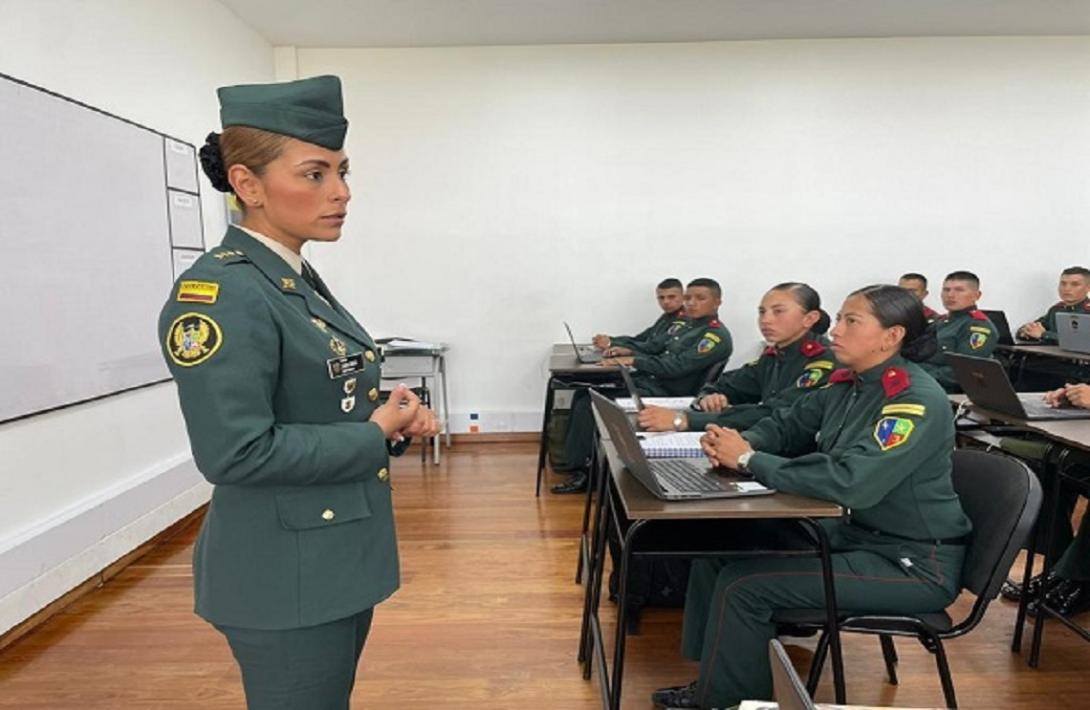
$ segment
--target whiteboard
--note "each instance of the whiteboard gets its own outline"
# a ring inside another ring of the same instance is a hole
[[[0,321],[5,342],[0,349],[0,422],[112,394],[170,378],[160,353],[156,331],[158,313],[170,291],[176,257],[172,250],[164,135],[152,130],[0,74],[0,188],[0,286]],[[203,235],[197,240],[189,229],[184,246],[203,248]],[[175,165],[175,176],[187,172]]]

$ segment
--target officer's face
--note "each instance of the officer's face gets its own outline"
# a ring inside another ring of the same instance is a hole
[[[836,326],[829,332],[833,340],[832,348],[838,359],[844,365],[857,371],[863,371],[886,360],[896,352],[904,336],[905,330],[902,326],[884,327],[872,311],[869,301],[861,295],[853,295],[846,300],[837,316]]]
[[[686,314],[689,318],[696,319],[710,316],[716,313],[722,300],[715,295],[709,287],[689,287],[684,294],[684,305]]]
[[[1060,280],[1058,290],[1059,297],[1064,303],[1071,304],[1079,303],[1087,297],[1088,291],[1090,291],[1090,283],[1084,276],[1078,275],[1063,275]]]
[[[928,291],[923,282],[915,279],[900,279],[898,282],[898,286],[912,292],[921,302],[925,300],[928,295]]]
[[[981,292],[972,282],[959,280],[948,280],[943,283],[942,298],[944,307],[949,311],[961,311],[975,306],[981,297]]]
[[[656,289],[657,300],[664,313],[675,313],[682,307],[684,298],[682,290],[677,288],[670,288],[666,289]]]
[[[269,164],[253,186],[258,206],[260,226],[273,231],[272,237],[287,237],[300,243],[310,240],[325,241],[336,241],[340,236],[351,194],[346,181],[348,162],[343,150],[334,151],[303,141],[292,139],[287,142],[281,155]]]
[[[771,344],[781,346],[789,344],[804,336],[815,323],[819,315],[816,311],[806,312],[788,291],[774,291],[765,294],[758,309],[758,324],[764,340]]]

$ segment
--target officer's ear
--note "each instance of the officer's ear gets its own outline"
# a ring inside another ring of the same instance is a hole
[[[894,325],[885,329],[883,337],[883,350],[887,352],[898,349],[904,345],[904,340],[908,330],[902,325]]]
[[[237,163],[230,166],[228,170],[228,179],[238,198],[245,208],[258,207],[264,203],[264,191],[262,183],[256,174],[246,166]]]

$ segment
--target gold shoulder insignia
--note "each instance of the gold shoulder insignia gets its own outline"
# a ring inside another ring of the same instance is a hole
[[[923,404],[900,403],[898,404],[892,404],[884,406],[881,411],[881,415],[900,414],[905,414],[923,417],[926,412],[926,408]]]
[[[834,363],[829,360],[817,360],[811,362],[806,365],[807,369],[817,368],[824,369],[832,370],[834,367]]]
[[[213,356],[222,344],[223,338],[221,329],[217,322],[203,313],[186,313],[175,319],[168,331],[166,346],[173,363],[183,367],[191,367],[201,364]]]

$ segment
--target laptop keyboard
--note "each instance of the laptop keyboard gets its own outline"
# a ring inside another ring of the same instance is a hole
[[[697,470],[692,463],[687,461],[666,459],[650,461],[652,470],[661,482],[672,488],[682,491],[689,491],[712,492],[725,490],[724,486],[701,469]]]

